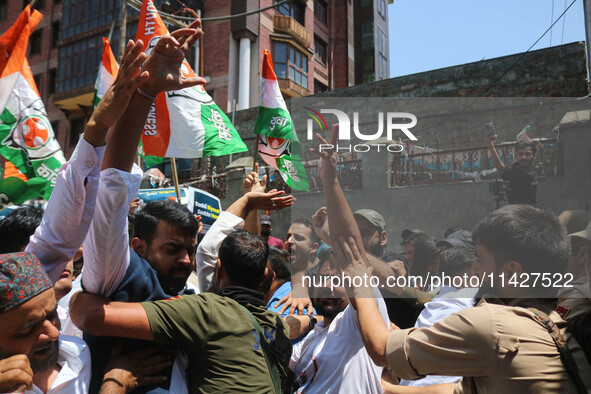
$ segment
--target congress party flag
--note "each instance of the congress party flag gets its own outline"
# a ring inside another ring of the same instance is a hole
[[[105,37],[103,37],[103,49],[101,58],[101,62],[99,65],[97,79],[95,83],[95,93],[93,101],[93,110],[94,110],[109,88],[114,82],[117,77],[119,67],[111,47],[109,40]],[[164,158],[153,156],[147,156],[144,154],[142,142],[140,141],[138,148],[138,155],[144,158],[147,167],[153,167],[163,162]]]
[[[259,109],[259,113],[255,127],[255,134],[259,134],[259,143],[258,150],[260,155],[266,163],[278,170],[287,185],[296,190],[309,191],[309,186],[305,169],[300,160],[301,145],[292,124],[292,120],[282,96],[274,70],[270,53],[265,49],[263,61],[261,85],[261,103]]]
[[[195,86],[176,91],[160,93],[154,102],[146,120],[142,136],[143,147],[145,154],[163,157],[188,158],[196,158],[206,156],[219,156],[246,151],[246,146],[224,112],[217,106],[202,86]],[[169,33],[152,1],[144,0],[142,6],[139,19],[136,40],[141,39],[144,43],[144,51],[148,54],[152,51],[159,39]],[[193,77],[195,74],[185,58],[182,67],[182,72],[185,77]]]
[[[43,103],[40,97],[26,57],[27,46],[29,37],[43,17],[38,11],[32,11],[28,5],[16,21],[0,38],[0,154],[5,158],[5,170],[0,183],[0,208],[11,203],[17,204],[31,198],[39,196],[48,200],[54,188],[60,166],[66,161],[55,137]]]

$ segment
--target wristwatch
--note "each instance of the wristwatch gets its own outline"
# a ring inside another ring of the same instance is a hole
[[[310,331],[314,329],[314,328],[317,323],[317,319],[312,315],[307,315],[310,317],[309,328]]]

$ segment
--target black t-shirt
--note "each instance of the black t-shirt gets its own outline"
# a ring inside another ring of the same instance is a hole
[[[390,321],[402,329],[414,327],[417,318],[421,311],[416,308],[403,299],[393,293],[389,292],[385,289],[381,288]],[[381,260],[387,263],[390,263],[394,261],[399,260],[403,262],[408,276],[410,270],[406,258],[400,254],[393,252],[386,252]]]
[[[507,200],[509,204],[529,204],[533,205],[537,204],[537,186],[538,184],[535,172],[532,169],[532,173],[528,174],[524,172],[518,167],[517,163],[515,163],[509,167],[506,167],[505,173],[502,176],[503,180],[508,181],[508,187],[506,191]]]

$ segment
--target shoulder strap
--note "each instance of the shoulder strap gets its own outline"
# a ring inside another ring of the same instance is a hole
[[[259,342],[262,348],[263,352],[274,386],[275,392],[279,394],[282,393],[280,376],[278,368],[275,362],[273,362],[274,358],[272,351],[269,344],[266,339],[259,324],[250,311],[245,307],[241,305],[247,313],[256,332],[259,338]]]
[[[556,325],[547,314],[533,307],[526,308],[536,316],[538,322],[547,329],[547,330],[552,337],[559,352],[562,363],[569,374],[574,381],[578,394],[584,394],[588,392],[583,381],[581,379],[577,365],[568,347],[565,339]]]

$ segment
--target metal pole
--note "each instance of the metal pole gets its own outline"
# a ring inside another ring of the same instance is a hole
[[[170,157],[171,163],[172,174],[175,191],[177,197],[177,201],[180,205],[181,203],[181,198],[179,186],[178,176],[175,158],[173,156],[171,159]]]
[[[260,139],[260,135],[256,134],[256,137],[254,143],[253,152],[253,156],[252,169],[254,170],[255,163],[257,163],[258,153],[258,147]],[[269,176],[268,179],[270,179]]]
[[[231,120],[232,125],[234,125],[235,120],[236,104],[236,99],[233,99],[232,103],[232,107]],[[229,158],[229,163],[232,163],[232,157],[233,159],[232,153],[230,153]]]
[[[126,40],[126,36],[127,4],[127,0],[121,0],[120,5],[120,18],[119,22],[120,30],[120,40],[119,57],[120,63],[125,51],[127,45]]]
[[[193,53],[195,56],[195,61],[193,64],[193,68],[195,71],[195,73],[201,77],[203,76],[203,71],[201,68],[201,40],[197,40],[197,41],[193,47]],[[200,19],[201,17],[201,10],[197,10],[197,15]]]
[[[591,93],[591,63],[590,65],[591,59],[591,0],[583,0],[584,11],[585,25],[586,47],[586,58],[587,74],[588,92]]]

